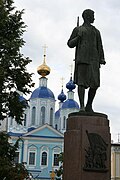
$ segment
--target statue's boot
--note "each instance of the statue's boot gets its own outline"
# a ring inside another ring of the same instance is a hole
[[[84,102],[85,88],[82,86],[78,86],[78,95],[80,103],[80,111],[85,111]]]
[[[86,104],[85,111],[88,112],[94,112],[92,108],[92,105],[88,104]]]
[[[85,109],[86,112],[94,112],[92,108],[93,99],[94,99],[96,92],[97,89],[90,88],[88,92],[88,99]]]
[[[85,112],[85,107],[80,107],[80,112]]]

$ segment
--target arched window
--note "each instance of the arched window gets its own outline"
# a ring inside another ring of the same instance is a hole
[[[50,111],[50,124],[52,127],[53,123],[53,108],[51,108]]]
[[[67,128],[66,127],[66,117],[64,115],[63,120],[63,129]]]
[[[59,157],[61,150],[59,147],[55,147],[53,150],[53,156],[52,160],[53,162],[53,166],[56,166],[54,167],[59,166]]]
[[[47,152],[42,152],[41,165],[42,165],[46,166],[47,164]]]
[[[30,147],[28,147],[28,165],[33,166],[37,165],[36,164],[36,159],[37,151],[36,147],[32,146]]]
[[[41,108],[41,119],[42,125],[45,124],[45,107],[43,105]]]
[[[16,153],[15,151],[14,163],[19,163],[20,159],[19,161],[20,154],[21,153],[17,151]]]
[[[55,129],[57,130],[58,129],[58,125],[56,123],[55,125]]]
[[[32,120],[31,124],[34,125],[35,125],[36,113],[36,107],[33,107],[32,110]]]

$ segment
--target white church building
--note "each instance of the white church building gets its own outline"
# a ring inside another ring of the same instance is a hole
[[[47,83],[48,79],[46,77],[50,72],[50,68],[46,64],[46,55],[44,53],[43,64],[38,67],[37,71],[40,76],[39,81],[39,87],[34,90],[31,95],[29,100],[28,105],[24,113],[24,121],[22,125],[17,124],[14,119],[10,117],[5,121],[1,122],[0,130],[6,130],[11,137],[11,143],[15,143],[15,142],[20,136],[21,140],[19,142],[19,149],[16,153],[16,157],[15,161],[20,163],[23,162],[26,164],[26,167],[31,174],[33,178],[42,180],[43,179],[45,180],[50,179],[51,172],[59,168],[60,164],[58,161],[58,157],[61,152],[63,152],[64,134],[66,128],[66,124],[67,118],[69,113],[79,111],[79,107],[78,103],[74,99],[74,91],[73,91],[76,87],[73,81],[71,76],[69,81],[66,85],[67,90],[68,88],[68,93],[67,98],[63,91],[63,86],[61,92],[58,96],[59,104],[59,108],[56,112],[55,107],[56,100],[53,92],[47,87]],[[27,101],[24,97],[20,95],[20,101]]]

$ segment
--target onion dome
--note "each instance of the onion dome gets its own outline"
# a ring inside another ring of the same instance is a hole
[[[48,76],[46,75],[50,74],[50,67],[46,65],[46,61],[45,60],[46,55],[44,55],[44,60],[42,65],[40,65],[37,69],[38,74],[42,76],[43,77]]]
[[[66,84],[66,88],[70,90],[68,91],[71,91],[76,88],[76,86],[73,81],[72,78],[72,77],[71,75],[70,81]]]
[[[19,99],[19,101],[22,102],[22,101],[26,101],[26,99],[22,96],[20,94]]]
[[[59,99],[62,103],[65,99],[66,101],[66,96],[63,91],[63,89],[62,89],[60,94],[58,96],[58,101]]]
[[[77,102],[73,99],[69,99],[65,101],[62,106],[62,109],[69,108],[75,108],[79,109],[79,106]]]
[[[50,69],[46,64],[46,54],[45,50],[46,46],[44,46],[44,57],[43,64],[38,67],[37,69],[38,75],[39,73],[42,77],[39,78],[39,87],[37,88],[33,91],[30,99],[39,98],[54,99],[55,101],[55,98],[53,92],[48,88],[47,87],[47,79],[48,78],[44,77],[50,73]]]
[[[30,99],[39,98],[47,98],[50,99],[48,98],[55,99],[53,92],[48,88],[43,86],[42,87],[36,88],[33,92]]]
[[[55,119],[58,119],[60,116],[60,109],[56,111],[55,114]]]
[[[28,104],[28,103],[26,99],[21,95],[19,97],[19,101],[22,102],[26,107]]]

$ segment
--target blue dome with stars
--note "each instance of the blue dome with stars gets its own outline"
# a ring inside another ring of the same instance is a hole
[[[73,81],[72,78],[73,77],[71,77],[69,82],[66,84],[66,88],[70,90],[71,91],[76,88],[76,86]]]
[[[30,99],[37,98],[50,98],[55,100],[54,94],[53,93],[49,88],[42,86],[43,87],[36,88],[33,92]]]

